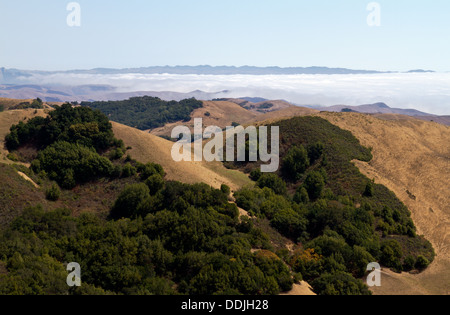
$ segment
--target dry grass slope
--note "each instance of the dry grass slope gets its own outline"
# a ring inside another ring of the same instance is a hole
[[[232,102],[222,101],[203,101],[203,107],[196,110],[191,114],[191,121],[187,122],[178,122],[166,125],[166,126],[152,130],[151,133],[157,135],[171,136],[172,129],[176,126],[183,125],[193,128],[195,118],[202,118],[204,126],[216,126],[223,128],[230,126],[234,122],[241,124],[254,119],[259,115],[249,111]]]
[[[9,109],[9,108],[24,102],[30,102],[30,103],[34,100],[30,99],[14,99],[4,98],[0,97],[0,105],[3,105],[5,110]]]
[[[256,119],[250,120],[246,122],[247,124],[254,123],[260,123],[269,124],[280,120],[287,119],[299,116],[313,115],[319,113],[319,111],[312,109],[304,107],[298,107],[294,106],[277,111],[267,113],[257,116]]]
[[[418,229],[418,233],[423,235],[432,242],[437,254],[436,260],[424,273],[417,275],[406,274],[398,275],[391,272],[385,272],[384,285],[380,288],[373,290],[377,294],[450,294],[450,195],[449,191],[450,183],[450,127],[431,122],[427,122],[399,115],[384,115],[377,117],[368,115],[349,113],[322,113],[318,115],[334,124],[353,133],[361,142],[365,146],[373,148],[374,159],[369,163],[355,161],[361,172],[392,190],[408,207],[412,213],[412,218]]]
[[[44,110],[26,109],[27,110],[19,110],[5,111],[0,113],[0,163],[11,163],[6,157],[8,153],[5,147],[5,143],[4,141],[5,137],[9,132],[11,125],[19,123],[21,121],[29,119],[38,116],[46,117]]]
[[[226,170],[221,163],[191,162],[174,162],[171,155],[172,147],[174,143],[151,134],[123,125],[117,123],[113,123],[113,131],[117,138],[124,140],[126,146],[133,147],[129,154],[137,160],[143,163],[152,162],[160,164],[163,166],[167,174],[167,179],[171,180],[175,180],[187,183],[195,183],[204,182],[218,189],[223,184],[230,186],[233,191],[237,190],[243,185],[250,182],[248,177],[236,171]]]

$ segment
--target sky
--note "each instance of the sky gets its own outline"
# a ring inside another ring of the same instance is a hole
[[[80,18],[81,26],[70,27],[67,23],[67,18],[70,13],[67,9],[68,0],[0,0],[0,67],[34,70],[56,70],[105,68],[121,68],[170,65],[211,65],[304,67],[313,66],[341,67],[355,69],[402,71],[414,69],[427,69],[444,72],[450,71],[450,18],[450,0],[389,0],[377,1],[380,8],[380,26],[369,26],[367,20],[371,12],[366,9],[371,0],[166,0],[162,1],[144,0],[113,1],[99,0],[78,0],[81,10]]]

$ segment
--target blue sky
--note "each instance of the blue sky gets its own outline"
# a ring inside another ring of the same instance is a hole
[[[220,0],[166,0],[162,1],[142,0],[115,1],[97,0],[77,0],[81,7],[81,27],[69,27],[66,22],[68,12],[65,6],[71,1],[63,0],[0,0],[0,67],[48,70],[81,69],[100,67],[119,68],[164,65],[193,65],[208,64],[212,65],[297,66],[323,66],[359,69],[390,70],[430,69],[440,71],[450,71],[450,0],[401,0],[377,1],[381,6],[381,27],[369,27],[366,21],[370,12],[366,9],[370,0]]]

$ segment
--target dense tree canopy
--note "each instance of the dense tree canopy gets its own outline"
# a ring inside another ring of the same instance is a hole
[[[369,262],[378,262],[397,271],[408,270],[428,265],[434,258],[434,252],[430,243],[417,235],[408,210],[386,187],[374,183],[361,174],[351,162],[354,158],[370,162],[371,157],[370,150],[363,148],[354,136],[322,119],[313,117],[300,117],[277,123],[282,137],[281,155],[283,167],[279,174],[261,174],[257,163],[251,168],[251,164],[245,165],[244,170],[252,169],[250,177],[257,182],[257,188],[245,187],[235,193],[236,204],[258,218],[269,220],[271,225],[285,236],[300,244],[300,249],[287,260],[290,266],[312,285],[317,294],[369,294],[368,289],[358,278],[363,276]]]
[[[167,102],[155,97],[143,96],[145,97],[133,97],[128,100],[120,101],[94,102],[81,102],[82,106],[100,110],[112,120],[123,124],[143,130],[151,129],[163,126],[167,123],[182,121],[189,121],[191,113],[196,109],[203,107],[202,102],[194,99],[187,99],[179,102],[173,101]]]
[[[262,233],[251,227],[244,232],[239,220],[237,206],[227,203],[228,196],[220,190],[216,190],[204,184],[188,185],[176,182],[169,182],[154,196],[150,196],[150,190],[145,184],[129,185],[118,198],[111,214],[118,219],[104,221],[94,214],[83,214],[76,218],[70,215],[70,210],[45,211],[42,207],[31,207],[15,220],[9,229],[0,234],[0,263],[7,267],[8,272],[0,276],[0,294],[159,294],[275,294],[291,289],[293,282],[291,272],[282,260],[270,250],[271,246]],[[70,290],[65,283],[66,275],[64,262],[78,261],[82,269],[82,287]],[[252,253],[255,244],[264,244],[260,251]]]
[[[50,112],[47,118],[37,117],[30,119],[27,123],[21,122],[17,125],[13,125],[10,129],[10,133],[6,137],[6,145],[9,150],[13,150],[30,143],[39,149],[44,148],[58,141],[64,141],[74,143],[93,148],[98,151],[104,150],[115,144],[115,141],[111,125],[107,117],[98,111],[94,111],[88,108],[74,107],[70,104],[65,104]]]

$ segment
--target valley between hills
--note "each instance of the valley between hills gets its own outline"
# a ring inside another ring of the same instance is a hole
[[[218,189],[224,184],[230,187],[233,192],[253,183],[248,176],[239,169],[227,169],[222,163],[190,162],[175,163],[171,157],[172,141],[167,140],[173,127],[181,124],[193,127],[193,118],[202,117],[205,125],[216,125],[223,128],[234,123],[245,125],[259,124],[257,125],[275,124],[279,121],[296,117],[319,117],[344,130],[350,131],[364,147],[370,148],[373,158],[370,162],[355,160],[353,162],[362,174],[391,190],[401,202],[405,204],[411,212],[411,217],[417,228],[417,234],[422,235],[431,242],[436,253],[435,261],[422,273],[395,273],[387,268],[383,270],[382,287],[371,289],[374,295],[418,294],[434,294],[445,295],[450,293],[450,152],[450,127],[433,122],[429,122],[396,114],[373,114],[320,112],[313,109],[280,104],[274,111],[259,112],[246,109],[237,103],[229,101],[204,101],[202,107],[194,110],[191,114],[192,120],[187,122],[174,122],[149,130],[140,130],[112,121],[112,129],[116,138],[123,140],[125,146],[131,148],[126,152],[140,163],[158,163],[164,168],[167,180],[174,180],[190,184],[202,182]],[[0,164],[30,166],[29,162],[11,159],[10,153],[6,150],[4,140],[12,125],[37,116],[45,117],[53,109],[46,103],[42,109],[26,109],[6,110],[20,101],[1,99],[7,109],[0,113]],[[25,186],[30,192],[29,196],[22,196],[24,204],[39,202],[45,205],[50,204],[43,196],[38,184],[33,183],[33,187]],[[77,212],[89,211],[94,212],[97,204],[102,213],[108,210],[109,204],[105,205],[100,200],[96,203],[80,202],[77,206]],[[311,294],[308,284],[303,282],[294,286],[291,294]],[[24,179],[15,178],[17,188],[24,184],[21,180],[31,183],[32,178]],[[14,207],[17,216],[20,212],[22,207]],[[13,219],[3,214],[0,220]],[[72,201],[65,205],[75,206],[76,202]]]

